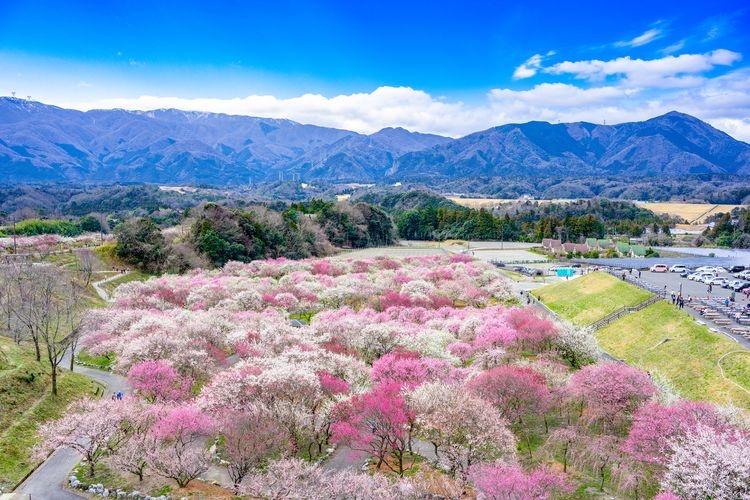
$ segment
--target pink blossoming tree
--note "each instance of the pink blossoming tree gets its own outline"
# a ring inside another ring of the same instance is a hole
[[[400,384],[384,383],[374,388],[371,392],[354,396],[349,400],[337,404],[333,409],[334,421],[332,428],[334,442],[347,445],[353,450],[366,452],[378,460],[377,467],[384,465],[400,476],[404,475],[404,459],[407,452],[410,438],[409,431],[414,418],[414,413],[407,405],[400,391]],[[391,464],[387,457],[392,458],[396,465]]]

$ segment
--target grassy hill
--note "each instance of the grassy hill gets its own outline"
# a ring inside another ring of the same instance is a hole
[[[6,491],[22,479],[35,467],[36,463],[29,459],[30,451],[37,441],[36,432],[40,423],[60,417],[70,402],[86,395],[93,395],[101,388],[91,378],[64,370],[58,377],[58,396],[54,397],[50,390],[50,370],[48,364],[38,362],[34,359],[33,348],[23,345],[19,346],[6,338],[0,336],[0,410],[0,488]]]
[[[573,280],[558,283],[541,288],[532,293],[557,314],[577,325],[588,325],[604,317],[622,307],[635,305],[649,298],[651,294],[646,291],[622,281],[609,274],[602,272],[594,272]]]
[[[612,356],[649,371],[658,373],[670,381],[682,396],[689,399],[710,401],[721,404],[731,403],[744,408],[750,407],[750,352],[724,335],[712,332],[698,323],[687,312],[679,310],[664,300],[637,312],[626,315],[596,332],[601,347]],[[587,325],[622,307],[637,304],[651,296],[648,292],[605,273],[596,272],[576,279],[544,287],[534,292],[550,309],[576,324]],[[721,360],[724,376],[717,362],[724,354],[740,351]],[[671,340],[661,343],[666,337]]]
[[[687,312],[680,310],[663,300],[640,311],[627,315],[600,330],[596,334],[602,348],[614,356],[621,358],[630,364],[651,371],[657,371],[672,382],[680,394],[685,398],[710,401],[721,404],[731,403],[744,408],[750,408],[750,393],[740,388],[736,383],[750,391],[750,352],[722,334],[712,332],[696,322]],[[745,354],[734,354],[721,361],[727,378],[723,377],[717,362],[725,353],[742,350]],[[670,340],[660,344],[666,337]]]

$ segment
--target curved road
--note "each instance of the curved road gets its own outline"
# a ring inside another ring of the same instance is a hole
[[[59,448],[13,492],[27,495],[34,500],[77,500],[83,497],[64,489],[64,485],[67,481],[71,471],[82,458],[80,454],[69,448]],[[126,393],[128,389],[125,377],[112,373],[76,365],[75,371],[93,378],[107,387],[104,398],[113,392],[121,392]],[[67,355],[60,366],[69,366],[69,355]]]

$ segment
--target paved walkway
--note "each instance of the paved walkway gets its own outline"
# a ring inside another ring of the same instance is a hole
[[[93,287],[99,296],[104,300],[109,303],[114,302],[114,299],[109,293],[102,285],[128,275],[130,272],[122,273],[91,283]]]
[[[357,471],[361,470],[369,457],[365,452],[356,452],[345,446],[340,446],[320,465],[324,469],[334,471],[352,470]],[[423,457],[433,463],[438,459],[434,451],[434,446],[430,443],[413,437],[412,442],[412,452]]]
[[[80,499],[84,497],[67,490],[63,486],[67,481],[71,471],[83,457],[71,448],[59,448],[17,488],[14,492],[29,495],[34,500]],[[110,392],[129,392],[125,377],[113,373],[80,366],[76,366],[74,371],[92,377],[106,387],[105,397],[109,397]],[[69,366],[70,359],[68,353],[60,366]]]

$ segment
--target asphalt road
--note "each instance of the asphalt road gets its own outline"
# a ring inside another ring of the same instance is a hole
[[[14,492],[28,495],[34,500],[80,499],[84,497],[73,493],[63,487],[67,480],[71,471],[82,458],[80,454],[69,448],[59,448],[17,488]],[[75,371],[93,378],[106,386],[105,398],[113,392],[129,392],[125,377],[112,373],[85,367],[76,366]],[[69,356],[66,356],[61,366],[69,366]]]

